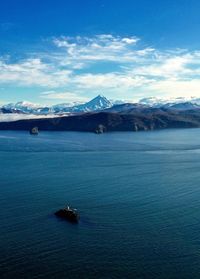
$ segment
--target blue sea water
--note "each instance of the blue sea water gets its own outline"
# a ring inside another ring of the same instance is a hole
[[[200,129],[182,129],[148,132],[128,133],[110,133],[99,135],[89,133],[63,132],[42,132],[37,136],[31,136],[26,132],[0,131],[0,279],[19,278],[46,278],[50,279],[91,278],[200,278]],[[81,216],[80,223],[75,225],[56,218],[53,213],[66,204],[78,208]]]

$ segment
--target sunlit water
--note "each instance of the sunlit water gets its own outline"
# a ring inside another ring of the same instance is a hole
[[[123,133],[110,133],[99,135],[87,133],[53,132],[42,132],[37,136],[31,136],[26,132],[0,131],[0,278],[6,279],[15,278],[46,278],[50,279],[93,278],[200,278],[200,129],[188,129],[186,130],[168,130],[155,132]],[[67,203],[79,209],[81,217],[80,224],[74,225],[56,218],[53,213]]]

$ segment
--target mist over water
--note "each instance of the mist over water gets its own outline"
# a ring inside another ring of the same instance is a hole
[[[0,248],[0,261],[1,279],[20,278],[146,278],[200,278],[200,139],[200,129],[183,129],[148,132],[128,133],[110,133],[99,135],[89,133],[63,132],[42,132],[37,136],[31,136],[26,132],[0,131]],[[79,210],[81,218],[79,225],[74,225],[56,218],[53,213],[67,203]]]

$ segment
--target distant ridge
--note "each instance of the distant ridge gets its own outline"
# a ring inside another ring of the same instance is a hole
[[[2,106],[2,109],[17,111],[19,112],[33,114],[51,114],[56,113],[54,114],[64,113],[85,112],[97,111],[112,107],[113,106],[115,102],[112,102],[102,95],[97,96],[91,100],[85,103],[81,104],[73,103],[75,104],[66,104],[66,103],[50,106],[43,106],[24,101],[19,102],[14,104],[15,103],[12,103]],[[123,101],[119,101],[117,102],[121,102]]]
[[[185,109],[163,108],[165,107],[155,108],[143,105],[133,104],[125,104],[112,107],[103,111],[89,112],[84,112],[68,116],[34,119],[21,120],[6,122],[0,122],[0,130],[29,130],[34,127],[38,127],[40,131],[80,131],[100,133],[114,131],[143,131],[172,128],[194,128],[200,127],[200,109]]]
[[[85,103],[73,103],[71,104],[67,103],[59,104],[51,106],[43,106],[24,101],[20,102],[3,105],[0,109],[0,113],[15,113],[32,114],[37,115],[70,114],[90,112],[102,111],[106,110],[112,112],[117,112],[126,111],[130,109],[138,110],[145,107],[154,108],[181,110],[200,109],[200,98],[191,98],[187,99],[182,97],[177,98],[165,99],[158,98],[154,97],[144,98],[140,100],[136,103],[128,103],[124,101],[118,100],[116,101],[107,99],[104,95],[99,95],[91,100]]]

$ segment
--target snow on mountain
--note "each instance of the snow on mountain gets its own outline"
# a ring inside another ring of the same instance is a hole
[[[79,113],[84,112],[99,111],[107,109],[112,109],[112,106],[116,110],[123,109],[124,110],[128,107],[123,105],[128,102],[120,101],[109,100],[101,94],[91,100],[85,103],[80,103],[76,102],[72,103],[64,103],[51,106],[44,106],[37,104],[32,104],[34,103],[24,101],[16,103],[17,104],[12,103],[5,105],[0,108],[0,114],[7,113],[16,113],[38,115],[55,115],[57,114],[62,115],[72,113]],[[178,98],[162,98],[151,97],[147,98],[144,98],[138,101],[138,107],[134,107],[138,109],[141,105],[150,107],[155,108],[175,109],[179,110],[190,109],[195,109],[200,108],[200,98],[193,97],[189,98],[180,97]],[[132,108],[133,104],[129,102],[129,106]],[[133,105],[136,106],[136,104]]]
[[[70,103],[64,103],[53,105],[51,108],[53,112],[54,110],[54,113],[57,113],[68,112],[72,110],[72,108],[83,104],[79,102],[72,102]]]
[[[148,98],[144,98],[140,100],[139,99],[139,103],[147,105],[154,107],[160,107],[167,104],[172,104],[183,103],[187,101],[187,99],[183,97],[173,98],[160,98],[154,97],[150,97]]]
[[[171,104],[171,103],[161,106],[164,108],[179,110],[187,110],[196,109],[200,108],[200,106],[198,104],[190,102],[182,102],[184,103],[180,102],[182,103],[177,103],[173,104],[175,103]]]
[[[92,101],[87,102],[84,104],[73,107],[73,111],[80,111],[84,112],[95,111],[102,110],[111,107],[113,104],[105,97],[101,95],[98,95],[98,96],[91,100]]]
[[[23,112],[26,113],[30,113],[35,111],[40,107],[42,106],[40,105],[25,101],[21,101],[23,102],[18,102],[14,104],[15,103],[10,103],[6,105],[3,106],[4,109],[14,110],[18,110]]]
[[[60,104],[52,106],[52,111],[54,111],[54,113],[58,113],[75,112],[86,112],[102,110],[110,107],[113,105],[111,101],[110,101],[105,97],[101,95],[98,95],[98,96],[88,102],[84,103],[76,103],[78,102],[71,104],[73,103],[67,104],[68,103]]]
[[[20,111],[24,113],[40,115],[45,114],[59,113],[80,112],[86,112],[102,110],[110,107],[114,104],[105,97],[101,95],[98,95],[98,96],[88,102],[84,103],[80,103],[76,102],[72,103],[67,103],[59,104],[51,106],[43,106],[36,104],[35,104],[28,102],[24,102],[26,101],[15,103],[17,104],[11,103],[3,106],[2,108],[9,110],[18,111]]]
[[[200,98],[193,98],[192,97],[191,102],[196,104],[199,105],[200,105]]]
[[[162,98],[151,97],[147,98],[144,98],[140,100],[139,101],[140,104],[144,104],[149,106],[158,108],[162,107],[165,108],[184,109],[192,109],[199,108],[200,104],[200,98],[193,97],[187,98],[183,97],[173,98]]]
[[[154,97],[147,97],[149,98],[144,98],[140,99],[138,103],[151,106],[155,106],[163,104],[163,99],[158,98]]]

